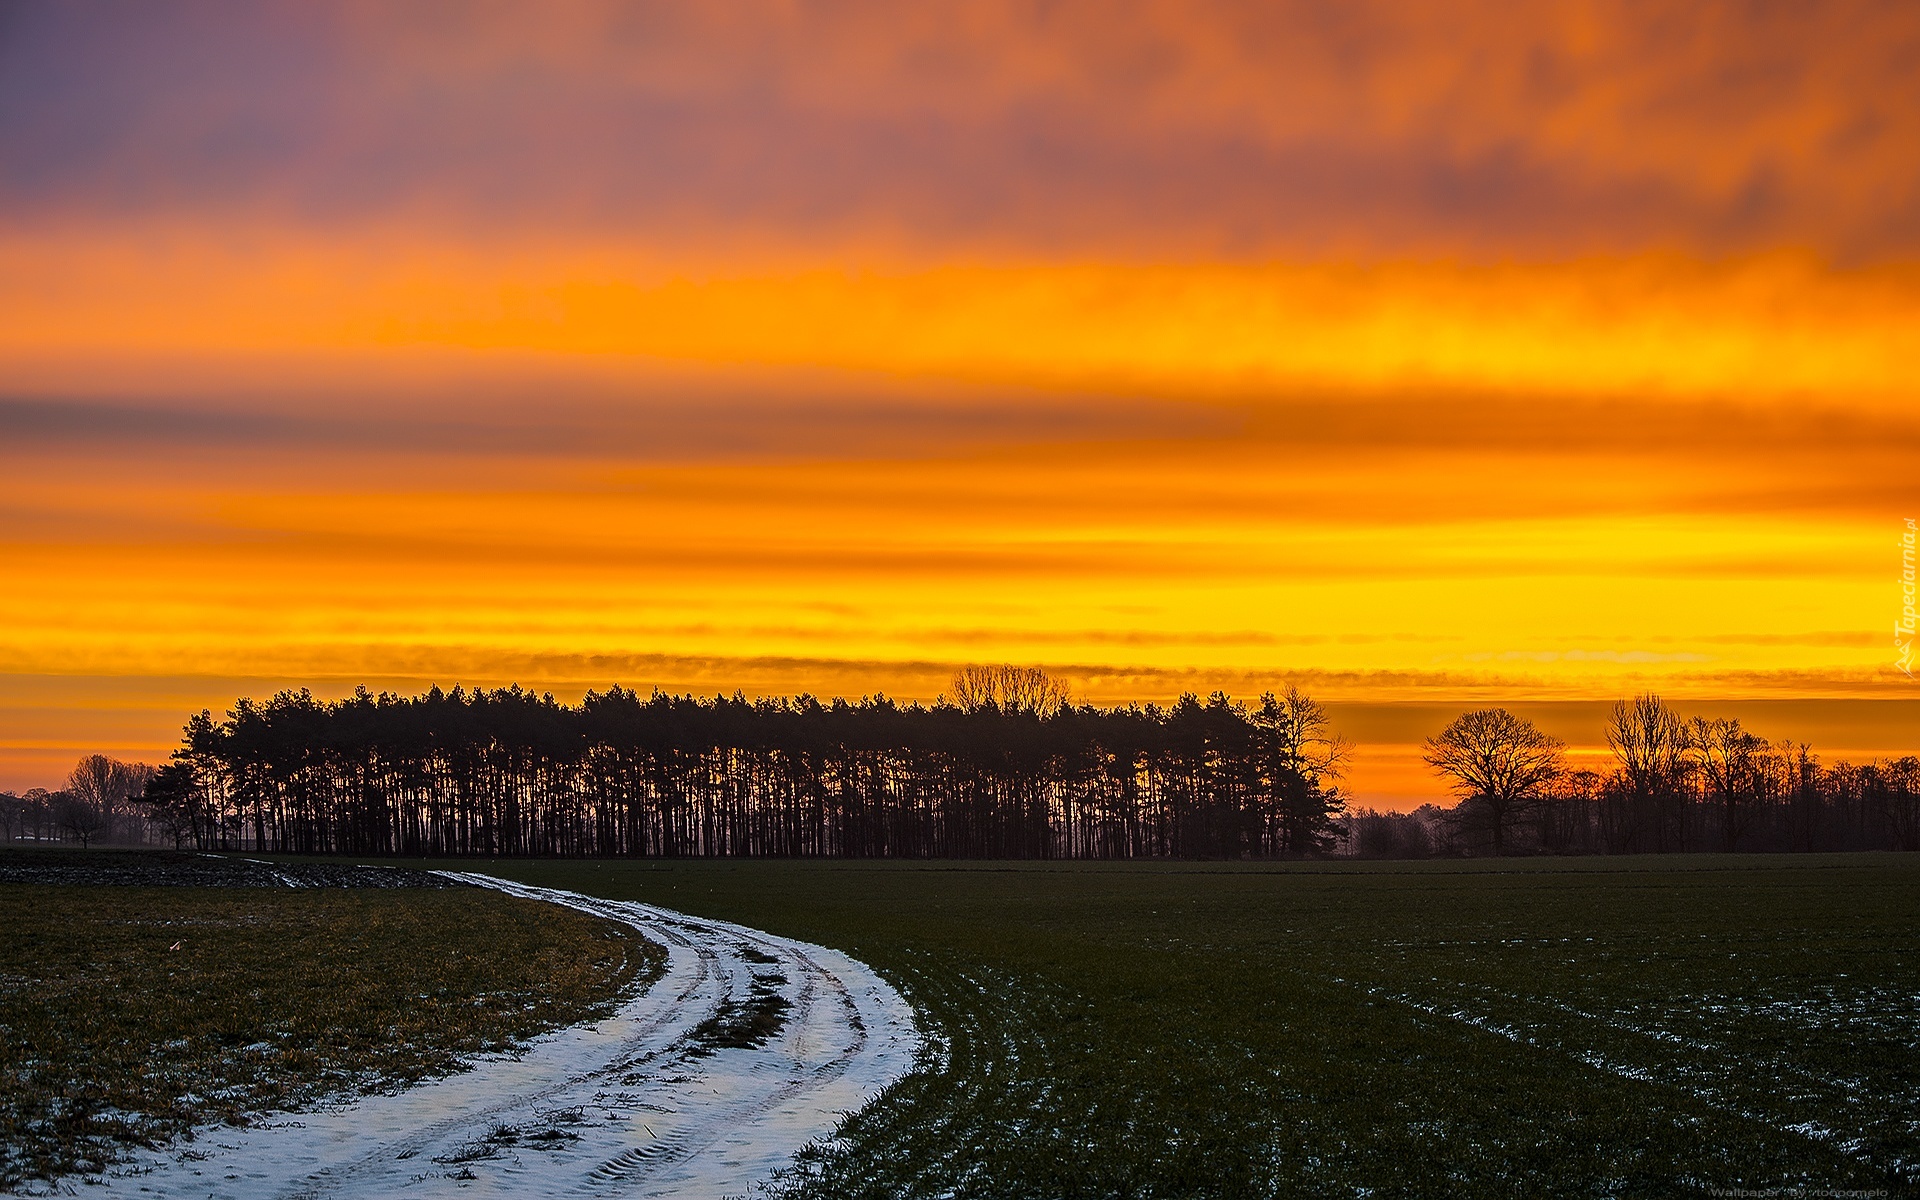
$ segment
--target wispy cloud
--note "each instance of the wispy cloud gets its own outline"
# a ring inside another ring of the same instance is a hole
[[[924,251],[1119,252],[1127,257],[1234,253],[1559,254],[1660,244],[1716,254],[1786,241],[1849,257],[1910,257],[1920,240],[1913,212],[1920,98],[1911,68],[1920,25],[1904,5],[1690,5],[1684,17],[1652,9],[1317,3],[1112,4],[695,8],[614,3],[472,8],[234,3],[128,11],[84,4],[13,7],[0,49],[0,204],[16,219],[87,212],[110,218],[175,211],[341,226],[406,213],[487,238],[504,226],[567,227],[740,249],[769,243],[903,244]]]

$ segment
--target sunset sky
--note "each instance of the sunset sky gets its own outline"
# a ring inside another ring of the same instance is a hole
[[[1593,755],[1607,702],[1642,690],[1852,759],[1920,751],[1920,687],[1896,667],[1901,532],[1920,511],[1920,7],[1889,5],[1131,4],[44,4],[0,6],[0,787],[54,786],[83,752],[162,761],[188,712],[279,689],[524,683],[571,700],[590,687],[933,698],[965,662],[1037,664],[1101,704],[1304,685],[1361,746],[1350,781],[1360,803],[1402,808],[1441,796],[1416,747],[1463,707],[1506,704]]]

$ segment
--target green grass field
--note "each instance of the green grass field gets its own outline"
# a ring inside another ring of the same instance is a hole
[[[192,1124],[236,1122],[343,1092],[394,1086],[455,1068],[460,1055],[508,1047],[519,1039],[604,1012],[616,995],[657,968],[660,951],[624,928],[552,906],[476,889],[68,886],[0,883],[0,1187],[99,1168],[126,1148],[189,1133]]]
[[[937,1050],[926,1066],[850,1126],[844,1144],[809,1159],[803,1196],[995,1197],[1456,1195],[1673,1196],[1744,1187],[1911,1191],[1920,1154],[1920,862],[1891,855],[1282,866],[913,864],[760,862],[493,863],[498,874],[731,919],[849,950],[892,978],[923,1013]]]

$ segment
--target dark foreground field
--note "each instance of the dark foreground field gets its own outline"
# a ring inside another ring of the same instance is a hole
[[[657,949],[622,927],[546,904],[336,863],[283,866],[149,852],[0,852],[0,1190],[27,1180],[94,1171],[130,1146],[187,1134],[193,1124],[244,1121],[336,1094],[399,1085],[457,1068],[462,1055],[504,1047],[546,1029],[592,1017],[657,965]]]
[[[1920,863],[1887,855],[1295,867],[726,862],[493,864],[496,874],[727,918],[846,949],[876,966],[907,992],[937,1037],[938,1057],[852,1125],[844,1146],[812,1159],[808,1196],[1010,1197],[1448,1195],[1667,1196],[1774,1187],[1910,1194],[1920,1157]]]

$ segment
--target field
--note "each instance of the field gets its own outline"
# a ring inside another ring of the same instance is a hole
[[[1463,1195],[1666,1196],[1766,1188],[1911,1193],[1920,1161],[1920,863],[1890,855],[1340,865],[904,864],[766,862],[496,863],[486,869],[537,883],[665,904],[843,948],[889,975],[923,1013],[936,1047],[924,1067],[848,1128],[843,1143],[808,1157],[799,1195],[967,1197]]]
[[[507,1047],[540,1031],[590,1017],[658,964],[656,949],[617,926],[547,905],[468,888],[57,885],[9,882],[0,887],[0,1188],[62,1173],[95,1171],[124,1147],[185,1134],[194,1123],[240,1123],[342,1092],[387,1088],[456,1068],[459,1055]],[[153,855],[56,855],[66,863],[105,863],[105,876],[157,877]]]

